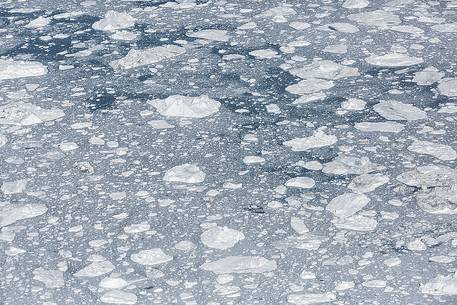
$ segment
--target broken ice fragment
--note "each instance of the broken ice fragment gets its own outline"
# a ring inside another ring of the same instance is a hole
[[[457,152],[453,148],[448,145],[433,142],[416,140],[407,148],[410,151],[421,154],[425,154],[430,155],[441,160],[446,161],[455,160],[457,157]]]
[[[46,109],[29,103],[19,102],[15,102],[0,106],[0,124],[12,125],[21,126],[27,126],[41,123],[55,120],[61,118],[66,114],[62,110],[58,109]]]
[[[201,171],[199,167],[193,164],[182,164],[184,165],[179,165],[167,170],[164,176],[164,181],[170,182],[193,183],[200,183],[204,181],[206,174],[202,171]]]
[[[411,121],[424,119],[428,118],[426,112],[412,105],[403,103],[398,101],[390,100],[388,101],[383,101],[375,105],[374,105],[373,109],[383,117],[389,120],[402,120]]]
[[[449,275],[439,275],[428,282],[421,286],[421,292],[425,294],[438,295],[457,295],[457,272]]]
[[[160,61],[173,58],[186,52],[186,49],[182,47],[174,45],[164,45],[145,49],[136,50],[138,49],[131,49],[126,56],[120,59],[111,62],[110,65],[114,70],[131,69],[160,62]]]
[[[136,304],[137,300],[137,296],[134,294],[129,292],[125,292],[121,290],[112,290],[103,294],[100,299],[103,303],[116,304]]]
[[[296,178],[292,178],[287,181],[286,181],[285,185],[288,187],[302,188],[307,189],[312,188],[315,186],[315,182],[312,178],[306,177],[294,177]]]
[[[240,273],[262,273],[272,271],[276,269],[278,264],[273,260],[269,260],[265,258],[258,256],[230,256],[214,261],[205,263],[200,267],[204,270],[213,272],[217,274]]]
[[[112,271],[116,268],[115,267],[110,261],[106,260],[101,260],[99,261],[95,261],[81,269],[73,275],[76,277],[97,277],[103,275]]]
[[[173,95],[163,100],[154,100],[149,102],[160,114],[164,116],[177,117],[200,118],[206,117],[218,112],[221,104],[217,101],[205,95],[193,97],[189,96]]]
[[[18,61],[9,59],[5,60],[0,58],[0,80],[13,79],[26,77],[39,76],[45,75],[48,71],[46,66],[45,66],[39,62],[34,62]]]
[[[64,285],[64,279],[63,272],[59,270],[46,270],[40,267],[40,268],[35,269],[33,272],[34,276],[33,279],[41,282],[48,288],[56,288],[63,287]]]
[[[328,303],[332,302],[336,300],[336,296],[334,293],[328,292],[326,293],[307,293],[293,294],[289,294],[287,297],[287,302],[292,304],[299,305],[308,305],[313,304]]]
[[[438,87],[438,91],[443,95],[450,97],[457,97],[457,78],[445,78],[440,81],[439,82]]]
[[[5,205],[0,205],[0,228],[13,224],[18,221],[21,220],[36,217],[42,215],[46,213],[48,209],[44,204],[7,204]]]
[[[311,149],[334,145],[338,141],[337,137],[333,135],[329,135],[325,134],[323,130],[317,130],[311,136],[302,138],[297,138],[287,141],[282,144],[289,147],[294,151],[306,151]]]
[[[382,67],[402,67],[415,65],[423,63],[423,59],[416,57],[412,57],[406,54],[400,53],[391,53],[383,55],[377,56],[379,55],[373,55],[365,59],[369,64]]]
[[[116,12],[111,10],[106,13],[104,18],[94,23],[92,26],[93,29],[103,31],[114,31],[131,27],[135,25],[135,19],[128,14],[121,12]]]
[[[202,243],[208,247],[223,250],[233,247],[237,243],[245,238],[244,234],[240,231],[225,227],[216,226],[207,230],[201,234],[201,239]]]
[[[348,217],[355,214],[366,206],[370,201],[368,197],[362,194],[350,193],[346,193],[336,197],[330,201],[326,208],[329,211],[337,217],[342,218]]]
[[[166,254],[159,248],[154,248],[152,249],[142,250],[138,252],[131,255],[131,259],[138,264],[152,266],[166,263],[174,259],[173,258],[173,257]]]

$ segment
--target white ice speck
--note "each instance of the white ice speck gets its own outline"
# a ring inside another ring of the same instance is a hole
[[[157,248],[152,248],[154,249],[141,250],[138,252],[131,255],[131,259],[138,264],[152,266],[166,263],[174,259],[173,258],[173,257],[168,255],[161,250],[163,249]]]
[[[216,226],[205,231],[201,234],[201,240],[204,245],[208,247],[223,250],[231,248],[237,243],[245,238],[244,234],[237,230],[225,227]]]
[[[173,95],[161,100],[159,99],[150,101],[149,104],[153,106],[162,116],[176,117],[199,118],[203,118],[211,115],[218,112],[221,105],[219,102],[205,95],[192,97],[192,96]]]
[[[210,271],[217,274],[240,273],[262,273],[272,271],[276,269],[278,264],[273,260],[269,260],[263,257],[257,256],[229,256],[215,261],[204,263],[201,267],[203,270]]]
[[[164,181],[170,182],[193,183],[200,183],[204,181],[206,174],[197,166],[193,164],[182,164],[184,165],[179,165],[167,170],[164,176]]]

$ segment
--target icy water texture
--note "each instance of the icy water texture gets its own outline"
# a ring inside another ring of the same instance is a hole
[[[392,305],[457,304],[457,142],[456,135],[457,93],[457,1],[373,0],[284,1],[118,0],[104,1],[0,0],[0,305],[106,304],[269,305],[287,304]]]

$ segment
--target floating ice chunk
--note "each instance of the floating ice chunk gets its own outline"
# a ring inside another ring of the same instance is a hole
[[[318,237],[313,235],[306,232],[302,232],[304,233],[297,236],[289,236],[284,239],[276,241],[272,244],[277,248],[280,249],[295,248],[293,249],[306,250],[311,251],[319,249],[322,242],[322,237]]]
[[[145,232],[149,230],[150,230],[150,225],[146,223],[140,223],[138,224],[132,224],[125,227],[124,228],[124,232],[128,233],[129,234],[135,234]]]
[[[294,177],[296,178],[292,178],[286,181],[285,185],[288,187],[300,188],[307,189],[312,188],[315,186],[315,182],[312,178],[306,177]]]
[[[327,46],[322,50],[325,52],[327,52],[337,54],[343,54],[347,53],[347,45],[343,44],[334,44],[336,45],[331,45]]]
[[[10,103],[0,107],[0,124],[12,125],[21,126],[27,126],[41,123],[58,119],[64,116],[65,114],[62,110],[58,109],[47,109],[28,103],[18,102]]]
[[[208,29],[207,30],[203,30],[196,32],[188,33],[187,36],[195,38],[205,39],[207,40],[225,42],[229,41],[230,37],[227,33],[227,31],[226,30]]]
[[[63,272],[59,270],[46,270],[40,267],[34,270],[33,273],[34,276],[33,279],[41,282],[48,288],[56,288],[63,287],[64,285],[64,279]]]
[[[208,247],[223,250],[231,248],[237,243],[245,238],[244,234],[237,230],[232,229],[225,227],[221,227],[217,226],[207,230],[201,234],[201,239],[202,243]]]
[[[359,130],[365,132],[374,132],[393,133],[397,133],[401,132],[404,128],[404,125],[400,123],[396,122],[359,122],[361,123],[356,123],[354,127]]]
[[[383,280],[367,280],[369,281],[365,281],[361,284],[365,287],[374,288],[385,288],[387,284],[387,282]]]
[[[175,126],[171,124],[164,120],[151,120],[147,122],[149,126],[150,126],[154,129],[170,129],[175,127]]]
[[[368,157],[364,157],[360,158],[351,156],[340,155],[331,162],[325,163],[322,171],[327,174],[341,175],[358,174],[358,175],[370,173],[377,170],[381,170],[383,167],[371,162]]]
[[[129,14],[121,12],[116,12],[111,10],[106,13],[104,18],[94,23],[92,26],[93,29],[103,31],[115,31],[128,28],[134,26],[135,22],[135,18],[131,17]]]
[[[298,21],[294,21],[289,23],[289,26],[296,30],[303,30],[308,28],[312,25],[308,24],[310,23]]]
[[[75,277],[97,277],[103,275],[112,271],[116,268],[115,267],[109,260],[104,259],[103,260],[95,261],[91,263],[74,274]]]
[[[441,24],[433,25],[431,28],[436,31],[444,33],[457,33],[457,23],[444,23],[446,24]]]
[[[445,74],[434,67],[428,67],[423,70],[415,73],[414,75],[413,82],[414,82],[418,85],[424,85],[428,86],[433,84],[443,78]]]
[[[186,240],[178,242],[175,246],[175,248],[178,250],[187,252],[192,251],[195,249],[196,249],[196,245],[193,242]]]
[[[441,94],[450,97],[457,97],[457,78],[447,78],[440,80],[438,86],[438,90],[440,93]]]
[[[381,174],[364,174],[358,176],[354,178],[348,186],[348,188],[355,192],[364,193],[372,192],[373,191],[377,188],[385,184],[389,181],[388,177]]]
[[[389,53],[384,55],[372,55],[365,59],[369,64],[382,67],[403,67],[415,65],[423,63],[423,58],[413,57],[403,53]]]
[[[302,138],[297,138],[287,141],[282,144],[289,147],[294,151],[306,151],[311,149],[334,145],[338,141],[337,137],[333,135],[329,135],[325,134],[323,130],[317,130],[311,136]]]
[[[152,266],[166,263],[174,259],[173,258],[173,257],[166,254],[159,248],[151,248],[153,249],[141,250],[138,252],[131,255],[131,259],[138,264]]]
[[[59,144],[59,149],[63,151],[64,152],[71,151],[77,149],[79,146],[74,142],[63,142]]]
[[[439,275],[431,280],[425,284],[421,286],[421,292],[425,294],[438,295],[457,295],[457,272],[446,276],[444,275]]]
[[[346,0],[343,4],[342,6],[345,8],[352,9],[359,9],[367,7],[369,4],[370,3],[366,0]]]
[[[360,215],[356,214],[358,215],[354,215],[344,218],[336,218],[332,220],[332,222],[337,228],[346,230],[363,231],[372,231],[376,229],[377,225],[377,221],[374,219],[366,216]]]
[[[253,164],[260,164],[265,162],[265,159],[263,157],[257,156],[245,156],[243,159],[243,163],[248,164],[246,165]]]
[[[273,260],[269,260],[263,257],[257,256],[230,256],[214,261],[205,263],[200,267],[204,270],[212,272],[218,274],[241,273],[261,273],[273,271],[277,268],[277,263]]]
[[[328,292],[326,293],[309,293],[303,294],[305,293],[295,294],[289,294],[287,297],[287,302],[292,304],[299,305],[306,305],[313,304],[328,303],[332,302],[336,300],[336,296],[334,293]]]
[[[121,290],[110,290],[102,295],[100,299],[100,301],[104,303],[115,304],[136,304],[137,302],[137,296],[134,294],[129,292],[125,292]]]
[[[205,95],[193,97],[188,96],[176,95],[172,95],[163,100],[154,100],[149,102],[161,115],[166,116],[177,117],[200,118],[206,117],[218,112],[221,105],[219,102]]]
[[[348,19],[369,26],[375,26],[385,28],[391,26],[397,25],[401,23],[401,19],[396,15],[394,13],[382,10],[376,10],[374,11],[365,12],[354,14],[348,15]]]
[[[336,31],[344,33],[355,33],[359,31],[359,28],[349,23],[330,23],[320,28],[325,29],[327,29]]]
[[[447,161],[451,160],[455,160],[457,157],[457,152],[453,148],[448,145],[433,142],[425,141],[415,140],[408,148],[408,150],[417,153],[430,155],[441,160]]]
[[[366,102],[360,99],[354,98],[349,98],[341,103],[341,107],[346,110],[355,111],[359,111],[364,109],[366,105]]]
[[[45,66],[39,62],[34,62],[32,61],[30,62],[13,60],[7,59],[8,60],[0,59],[0,80],[13,79],[20,78],[37,76],[41,76],[47,74],[48,70],[46,66]]]
[[[420,34],[425,33],[423,32],[425,31],[420,28],[414,26],[408,25],[396,25],[398,26],[393,26],[389,29],[399,32],[413,34]]]
[[[0,134],[0,147],[5,146],[3,145],[7,144],[8,140],[6,136],[2,134]]]
[[[309,230],[302,219],[298,217],[292,216],[290,220],[290,223],[291,227],[296,233],[301,234],[305,234],[309,232]]]
[[[126,56],[120,59],[112,61],[110,64],[114,70],[131,69],[160,62],[164,60],[173,58],[178,56],[186,52],[186,49],[182,47],[174,45],[164,45],[140,50],[131,49]]]
[[[285,5],[279,5],[281,6],[274,7],[267,10],[263,12],[260,16],[265,17],[285,16],[289,16],[296,15],[297,13],[294,9]]]
[[[329,80],[320,79],[316,79],[310,78],[311,79],[306,79],[301,81],[296,84],[290,85],[286,87],[286,91],[290,93],[300,95],[314,93],[324,90],[332,88],[334,86],[334,82]]]
[[[426,112],[412,105],[403,103],[398,101],[391,100],[389,101],[383,101],[375,105],[373,109],[383,117],[389,120],[402,120],[411,121],[424,119],[428,118]]]
[[[118,31],[109,36],[111,37],[110,38],[117,40],[132,41],[138,38],[138,34],[128,31]]]
[[[120,289],[128,285],[128,282],[121,278],[111,277],[106,277],[108,278],[104,278],[100,281],[99,286],[106,289]]]
[[[25,27],[31,29],[37,29],[42,28],[48,25],[51,19],[41,16],[37,18],[28,23]]]
[[[2,184],[1,191],[4,194],[8,195],[22,193],[25,189],[27,184],[27,180],[25,179],[19,179],[21,180],[3,182]]]
[[[343,65],[337,63],[329,60],[320,60],[304,66],[300,68],[291,69],[289,72],[293,75],[306,79],[311,78],[312,81],[315,78],[321,79],[336,80],[343,78],[350,77],[358,76],[360,75],[357,68],[350,67]]]
[[[201,171],[199,167],[193,164],[182,164],[184,165],[179,165],[167,170],[164,176],[164,181],[170,182],[193,183],[200,183],[204,181],[206,174],[202,171]]]
[[[336,197],[330,201],[326,207],[326,211],[327,210],[337,217],[341,218],[345,218],[353,215],[364,208],[370,201],[370,198],[362,194],[350,193],[346,193]]]
[[[335,288],[338,291],[342,291],[353,288],[355,287],[355,283],[353,282],[346,281],[342,281],[338,283]]]
[[[397,257],[392,257],[394,258],[389,258],[383,261],[383,262],[386,266],[391,267],[399,266],[401,263],[401,259]]]
[[[259,49],[261,50],[256,50],[249,52],[249,55],[253,56],[259,59],[270,59],[276,57],[277,57],[278,53],[274,50],[270,49]]]
[[[18,221],[21,220],[36,217],[42,215],[46,213],[48,209],[44,204],[9,204],[7,205],[0,205],[0,228],[13,224]]]

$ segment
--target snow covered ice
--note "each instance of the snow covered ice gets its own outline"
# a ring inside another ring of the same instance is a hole
[[[244,1],[240,0],[121,0],[99,1],[0,0],[0,305],[96,305],[109,304],[258,305],[307,304],[356,305],[457,305],[457,41],[457,1],[371,0]]]

